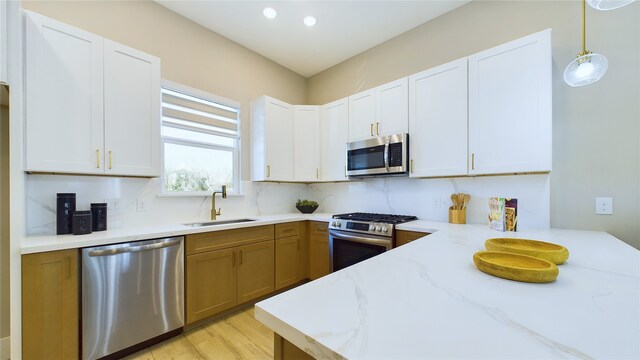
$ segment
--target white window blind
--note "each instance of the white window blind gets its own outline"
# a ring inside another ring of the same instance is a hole
[[[239,192],[240,107],[238,103],[202,91],[166,81],[164,81],[162,91],[162,132],[164,156],[164,191],[168,193],[194,193],[209,192],[220,189],[225,184],[229,193]]]

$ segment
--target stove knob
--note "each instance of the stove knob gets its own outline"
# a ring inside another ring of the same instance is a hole
[[[337,221],[339,222],[336,222],[336,225],[339,229],[341,226],[341,222]]]
[[[375,226],[374,225],[370,225],[369,227],[369,231],[375,231]]]
[[[386,226],[383,226],[381,230],[383,233],[386,233],[388,230]]]
[[[335,222],[334,220],[331,224],[331,226],[334,226],[334,228],[337,224],[336,220]]]
[[[380,226],[376,226],[375,228],[375,232],[376,231],[380,232],[381,231],[381,227]]]

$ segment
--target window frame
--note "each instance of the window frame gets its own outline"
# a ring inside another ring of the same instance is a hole
[[[242,196],[241,165],[241,142],[242,138],[241,129],[241,107],[240,102],[232,100],[194,88],[163,79],[160,91],[165,89],[208,101],[233,109],[237,110],[237,136],[233,137],[223,132],[218,132],[214,130],[200,129],[186,125],[172,124],[167,126],[177,129],[192,131],[197,131],[201,133],[235,139],[236,146],[217,145],[199,141],[192,141],[170,136],[165,136],[161,134],[161,174],[160,181],[161,191],[159,196],[166,197],[194,197],[211,196],[212,191],[186,191],[182,192],[172,191],[168,191],[165,186],[166,182],[165,159],[165,144],[172,144],[204,149],[231,151],[233,159],[233,191],[228,191],[228,196]],[[161,129],[165,126],[161,108]]]

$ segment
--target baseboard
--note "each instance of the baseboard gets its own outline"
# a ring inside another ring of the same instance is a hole
[[[10,359],[10,337],[7,337],[0,339],[0,360],[6,360]]]

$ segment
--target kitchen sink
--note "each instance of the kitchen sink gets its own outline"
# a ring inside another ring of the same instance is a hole
[[[193,227],[200,227],[213,226],[229,224],[242,223],[248,222],[255,221],[255,219],[238,219],[234,220],[213,221],[199,222],[189,223],[185,223],[182,225]]]

